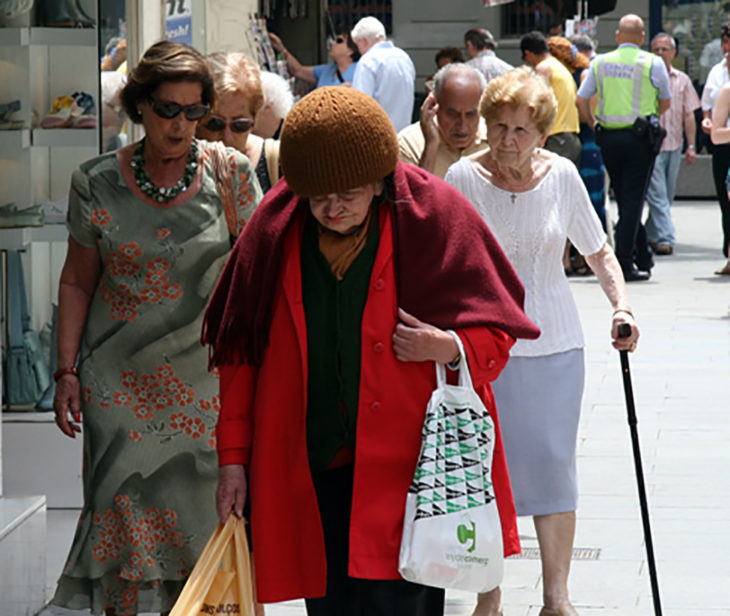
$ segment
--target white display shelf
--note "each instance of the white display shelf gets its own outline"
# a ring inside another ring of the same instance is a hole
[[[25,149],[30,146],[30,129],[18,129],[16,130],[0,130],[0,153],[15,153],[19,150]]]
[[[0,246],[2,249],[13,250],[21,250],[26,248],[32,241],[32,228],[28,227],[20,227],[16,228],[0,228]]]
[[[65,224],[61,223],[55,223],[53,224],[47,224],[41,227],[32,228],[31,233],[33,242],[66,242],[68,238],[68,231]]]
[[[32,146],[88,147],[97,148],[97,142],[98,130],[94,128],[83,129],[79,128],[62,128],[58,129],[34,129],[32,132]]]
[[[0,228],[0,248],[10,250],[21,250],[26,248],[33,242],[66,242],[68,238],[68,231],[65,224],[46,224],[45,226],[39,227]],[[3,417],[4,421],[8,417]]]
[[[30,38],[30,29],[27,27],[12,27],[8,28],[0,28],[0,46],[25,46],[29,44]]]
[[[30,44],[37,45],[44,45],[53,46],[57,45],[80,46],[87,46],[96,47],[97,43],[97,33],[95,28],[73,28],[51,27],[32,27],[30,30]]]

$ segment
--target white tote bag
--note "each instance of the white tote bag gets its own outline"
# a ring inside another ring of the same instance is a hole
[[[407,496],[404,526],[399,559],[399,571],[404,579],[425,585],[485,593],[501,584],[503,574],[503,546],[501,526],[491,476],[491,468],[495,437],[494,425],[483,403],[473,388],[464,350],[459,337],[451,332],[457,342],[461,355],[458,386],[447,385],[444,365],[436,364],[437,386],[427,406],[422,435],[422,446],[414,478]]]

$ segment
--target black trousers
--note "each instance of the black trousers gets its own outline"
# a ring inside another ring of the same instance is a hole
[[[712,155],[712,169],[715,188],[721,211],[721,218],[723,233],[723,243],[722,250],[725,257],[729,258],[730,232],[730,202],[727,195],[726,178],[728,170],[730,167],[730,144],[723,144],[719,145],[711,145],[709,148]]]
[[[353,465],[343,467],[314,474],[313,478],[324,530],[327,564],[327,595],[322,598],[305,600],[308,616],[442,616],[444,609],[444,590],[411,583],[404,580],[372,580],[355,578],[348,576],[349,531],[353,481]]]
[[[608,172],[618,206],[619,218],[614,230],[614,247],[617,258],[624,272],[630,270],[634,262],[640,270],[648,270],[653,266],[652,254],[648,244],[645,230],[641,222],[641,218],[645,195],[653,168],[655,154],[646,138],[634,135],[629,128],[619,130],[603,130],[600,134],[600,146],[605,166]]]

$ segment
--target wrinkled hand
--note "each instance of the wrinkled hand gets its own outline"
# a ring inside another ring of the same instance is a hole
[[[440,139],[439,131],[435,121],[436,114],[438,110],[438,104],[433,93],[430,93],[425,99],[420,111],[420,126],[425,140],[427,144],[433,142],[438,142]]]
[[[63,433],[71,438],[75,438],[76,433],[81,432],[81,427],[78,425],[81,420],[80,389],[81,391],[80,382],[77,376],[70,375],[64,375],[57,381],[53,404],[56,424]],[[69,418],[69,410],[73,418],[72,422]]]
[[[634,319],[628,312],[618,311],[614,315],[612,321],[611,334],[614,348],[618,350],[626,350],[630,352],[634,352],[640,335],[639,329]],[[631,336],[619,339],[618,334],[619,326],[624,323],[629,324],[631,328]]]
[[[688,148],[685,152],[685,162],[688,166],[693,164],[697,159],[697,154],[695,149],[690,149]]]
[[[247,484],[245,471],[243,465],[224,465],[219,468],[218,483],[216,493],[216,504],[217,512],[222,523],[226,521],[231,512],[241,518],[243,517],[243,509],[245,505],[247,492]]]
[[[398,314],[401,321],[396,327],[393,337],[393,348],[397,359],[404,362],[434,361],[444,364],[451,362],[456,356],[458,352],[458,347],[451,334],[432,325],[422,322],[399,307]]]
[[[710,134],[711,132],[712,126],[712,122],[711,118],[703,118],[701,122],[701,130],[706,134]]]

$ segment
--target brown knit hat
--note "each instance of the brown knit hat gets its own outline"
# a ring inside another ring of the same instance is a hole
[[[399,151],[397,137],[393,124],[386,113],[373,98],[350,87],[332,86],[319,88],[307,95],[294,106],[285,119],[280,138],[280,160],[284,177],[294,193],[302,197],[318,196],[342,192],[383,179],[395,169]]]

